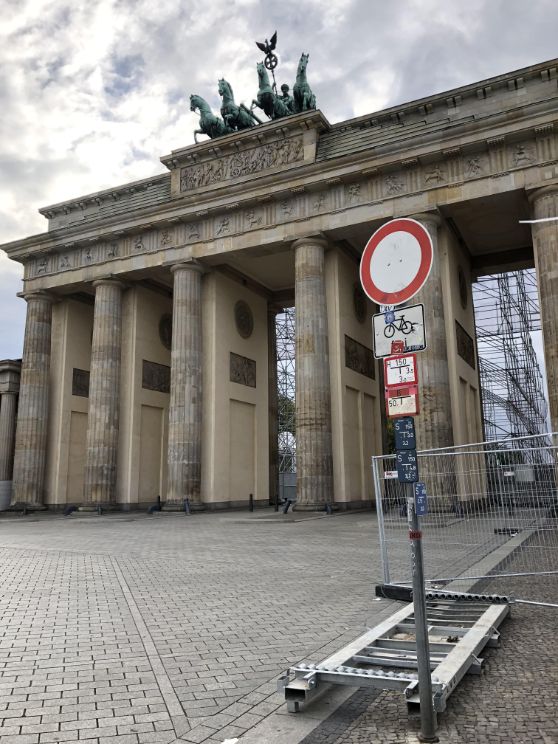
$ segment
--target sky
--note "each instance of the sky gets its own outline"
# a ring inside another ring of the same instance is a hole
[[[300,52],[310,53],[308,77],[322,112],[333,123],[557,57],[558,4],[553,0],[323,0],[213,0],[207,3],[190,0],[0,0],[0,244],[45,231],[48,224],[37,211],[40,207],[164,172],[159,157],[191,143],[198,118],[189,109],[189,94],[203,95],[218,112],[217,80],[223,76],[232,84],[236,100],[250,103],[257,90],[256,62],[262,58],[255,44],[278,30],[278,83],[293,83]],[[25,302],[15,296],[21,289],[21,267],[0,250],[0,358],[16,358],[22,355]]]

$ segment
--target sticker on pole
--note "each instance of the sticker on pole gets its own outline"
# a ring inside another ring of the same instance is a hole
[[[374,355],[376,359],[391,355],[394,342],[402,347],[402,353],[426,350],[426,338],[424,318],[424,305],[418,304],[389,312],[378,313],[373,316],[373,323]]]
[[[382,225],[371,237],[365,247],[360,264],[360,280],[365,293],[374,302],[380,305],[398,305],[408,301],[419,292],[426,281],[431,270],[433,257],[433,247],[431,238],[425,227],[415,220],[408,218],[399,218]]]

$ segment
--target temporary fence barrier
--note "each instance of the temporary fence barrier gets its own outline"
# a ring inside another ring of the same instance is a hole
[[[488,575],[502,578],[501,591],[505,591],[505,577],[529,574],[558,573],[558,517],[557,464],[558,434],[548,434],[422,451],[418,453],[419,479],[426,486],[428,514],[421,518],[425,576],[428,586],[451,584],[458,590],[462,581],[469,588],[473,579],[479,580]],[[372,457],[384,583],[389,584],[410,584],[412,580],[407,519],[407,500],[414,486],[397,481],[396,455]]]

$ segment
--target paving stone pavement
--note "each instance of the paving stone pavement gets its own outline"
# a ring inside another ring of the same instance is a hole
[[[2,516],[0,522],[0,744],[45,744],[49,742],[87,742],[91,744],[154,744],[219,742],[242,735],[284,704],[275,680],[290,665],[301,660],[323,658],[392,611],[390,604],[373,602],[374,583],[380,579],[375,517],[371,512],[305,519],[264,510],[253,514],[143,515]]]

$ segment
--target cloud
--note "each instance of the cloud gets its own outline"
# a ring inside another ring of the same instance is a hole
[[[198,117],[189,110],[189,93],[202,94],[216,111],[220,105],[216,81],[223,75],[232,84],[237,101],[251,102],[257,91],[256,61],[261,57],[254,43],[278,31],[278,82],[293,84],[301,51],[310,53],[308,75],[321,109],[332,123],[554,57],[558,6],[550,0],[527,3],[522,0],[400,0],[388,3],[383,0],[282,0],[215,0],[204,4],[196,0],[96,0],[6,0],[0,35],[0,243],[46,230],[46,222],[36,211],[46,205],[162,172],[159,156],[191,143]],[[14,296],[19,287],[19,272],[3,257],[0,262],[2,301],[5,312],[21,313],[23,303]],[[0,358],[11,346],[2,322]]]
[[[16,297],[15,293],[21,290],[22,286],[21,279],[23,271],[21,265],[9,260],[4,252],[0,250],[0,317],[1,321],[0,330],[0,359],[14,359],[21,358],[23,349],[23,339],[25,323],[25,301]]]

